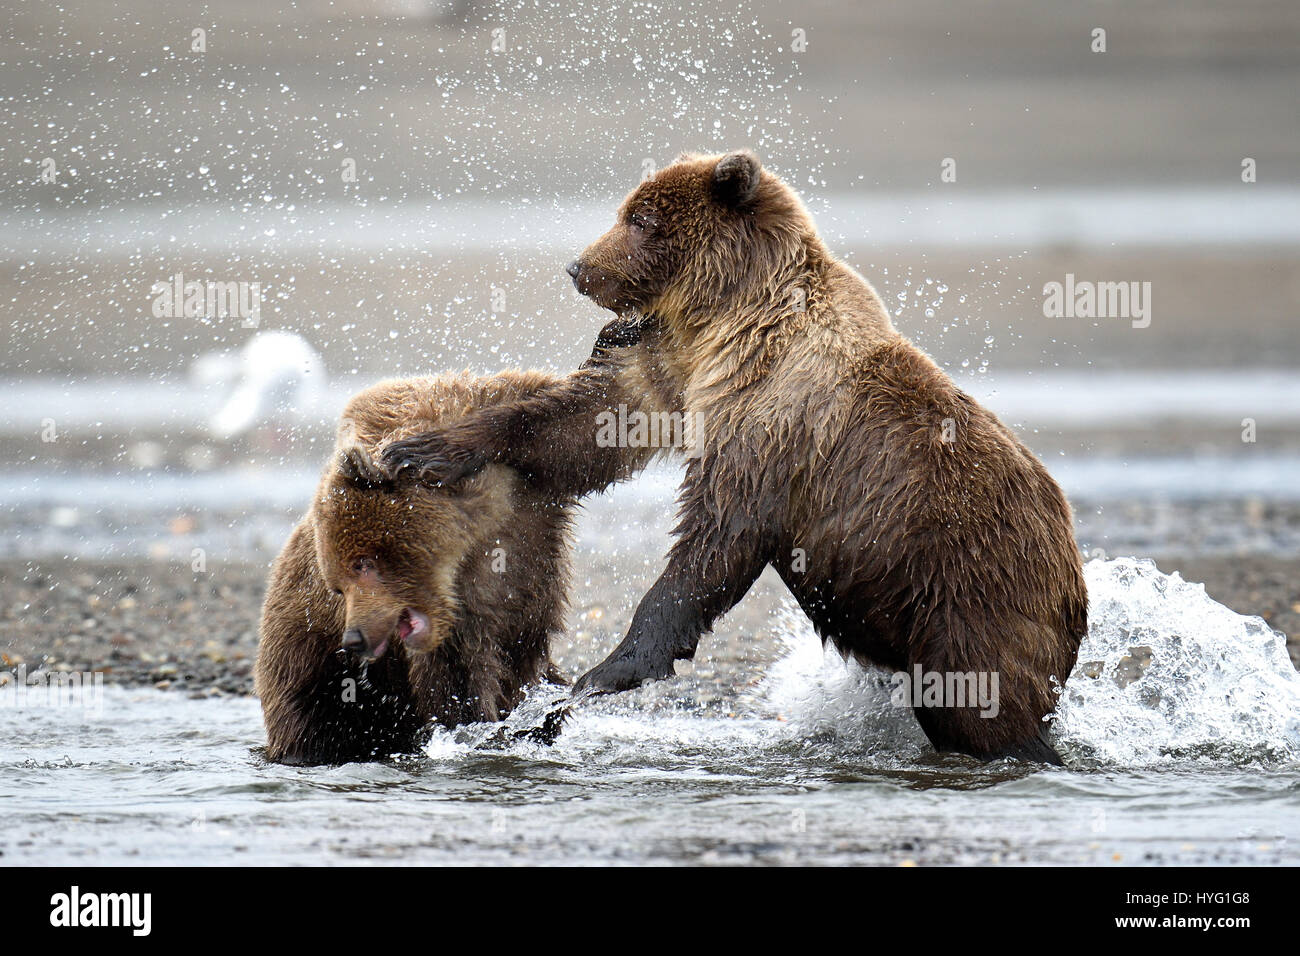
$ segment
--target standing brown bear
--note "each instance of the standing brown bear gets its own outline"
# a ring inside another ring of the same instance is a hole
[[[416,750],[432,721],[448,726],[501,719],[520,701],[528,684],[552,678],[548,640],[563,627],[572,498],[531,487],[507,466],[493,466],[453,489],[434,489],[409,481],[389,482],[375,470],[371,459],[381,442],[438,427],[484,407],[517,400],[557,385],[560,379],[537,373],[504,373],[491,378],[449,377],[381,383],[355,396],[343,414],[335,457],[325,472],[312,505],[275,562],[263,609],[255,685],[263,706],[270,760],[314,764],[363,760]]]
[[[608,350],[561,383],[513,405],[490,408],[431,434],[395,443],[386,450],[382,465],[392,473],[410,465],[428,480],[453,483],[491,463],[508,463],[555,493],[585,494],[623,476],[631,450],[608,447],[607,417],[621,405],[650,414],[677,414],[700,424],[680,494],[680,519],[666,569],[640,603],[623,643],[580,681],[574,693],[618,691],[673,674],[673,660],[693,657],[701,634],[740,600],[766,565],[774,567],[824,639],[862,661],[946,681],[979,675],[998,691],[997,708],[951,699],[917,701],[915,716],[936,748],[990,759],[1004,755],[1057,763],[1043,719],[1055,706],[1054,682],[1068,679],[1087,626],[1087,599],[1069,506],[1045,468],[995,416],[957,388],[936,364],[895,330],[879,297],[864,279],[829,253],[797,195],[746,151],[723,156],[684,156],[633,191],[619,209],[616,225],[567,268],[580,292],[625,318],[628,348]]]

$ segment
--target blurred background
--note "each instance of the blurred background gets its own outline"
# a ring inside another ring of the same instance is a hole
[[[750,147],[804,196],[830,246],[877,286],[902,330],[1017,429],[1067,488],[1088,554],[1139,554],[1207,585],[1212,596],[1294,635],[1300,628],[1300,128],[1300,7],[1288,0],[1145,2],[655,3],[378,0],[9,2],[0,11],[0,434],[0,614],[6,658],[75,664],[108,638],[126,667],[166,684],[164,636],[244,661],[252,654],[263,573],[310,496],[346,395],[383,376],[527,365],[568,371],[587,355],[604,316],[574,292],[562,265],[609,224],[620,196],[681,151]],[[572,634],[577,642],[613,640],[667,549],[674,471],[670,465],[590,506],[580,529]],[[1082,281],[1150,283],[1150,319],[1045,317],[1043,286],[1070,276]],[[761,638],[780,587],[765,579],[723,630],[724,642]],[[185,311],[164,290],[229,283],[246,308]],[[226,690],[247,688],[244,664],[221,677]]]

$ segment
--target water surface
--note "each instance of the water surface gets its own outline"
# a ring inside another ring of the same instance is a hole
[[[1009,762],[986,764],[931,753],[909,713],[891,705],[889,678],[823,652],[794,612],[787,623],[787,651],[757,684],[703,705],[689,675],[630,694],[583,704],[553,747],[502,739],[501,726],[479,725],[434,734],[424,753],[388,762],[294,769],[264,762],[259,705],[252,699],[196,700],[180,694],[110,688],[81,707],[29,707],[5,720],[11,731],[0,751],[3,862],[12,864],[497,863],[952,863],[1300,864],[1300,683],[1275,632],[1208,599],[1202,590],[1141,561],[1091,561],[1092,628],[1061,702],[1053,733],[1069,767],[1046,768]],[[528,700],[505,725],[511,731],[537,722],[553,699]]]

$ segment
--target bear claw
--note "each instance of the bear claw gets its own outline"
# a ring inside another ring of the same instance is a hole
[[[467,452],[447,452],[439,442],[422,439],[412,439],[392,443],[382,453],[380,465],[390,475],[395,477],[402,472],[409,470],[425,484],[440,486],[453,485],[479,472],[486,464],[486,459],[482,456]]]

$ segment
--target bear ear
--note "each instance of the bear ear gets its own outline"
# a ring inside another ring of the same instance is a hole
[[[365,490],[389,486],[393,483],[376,465],[367,451],[357,445],[351,445],[339,450],[337,469],[340,476],[355,487]]]
[[[713,174],[714,192],[718,199],[728,206],[737,207],[752,200],[758,188],[762,168],[759,160],[753,153],[746,151],[738,151],[726,155],[718,161]]]

